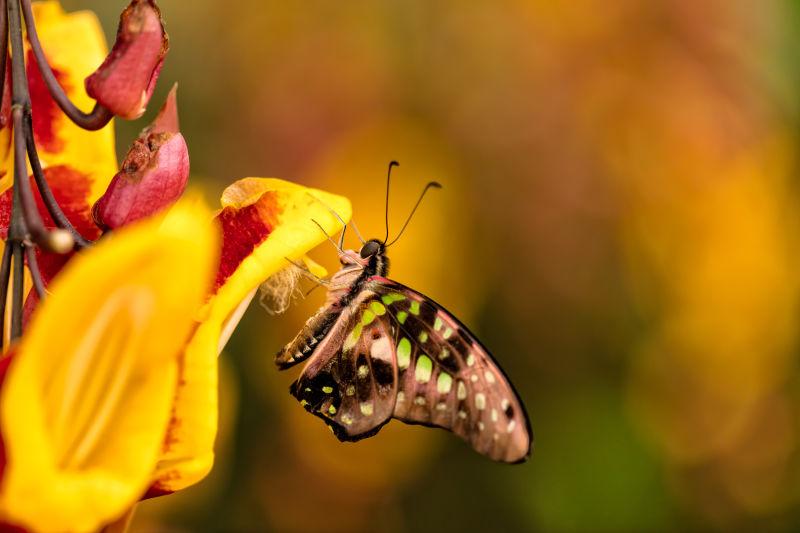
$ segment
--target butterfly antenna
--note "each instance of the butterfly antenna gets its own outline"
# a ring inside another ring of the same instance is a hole
[[[388,240],[389,236],[389,218],[388,214],[389,208],[389,202],[390,182],[392,170],[394,166],[399,166],[398,162],[393,160],[389,164],[387,175],[386,195],[385,212],[385,219],[386,235],[383,244],[385,245]]]
[[[350,223],[356,235],[361,242],[362,246],[366,242],[359,230],[353,218],[352,220],[352,217]]]
[[[408,217],[402,228],[396,238],[390,243],[385,247],[388,247],[392,245],[400,239],[410,222],[417,209],[430,188],[442,189],[442,185],[437,182],[433,181],[428,183],[425,187],[411,212]]]

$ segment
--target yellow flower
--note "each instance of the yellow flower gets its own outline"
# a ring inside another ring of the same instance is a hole
[[[218,237],[204,210],[194,206],[180,206],[165,220],[152,220],[126,229],[83,254],[79,254],[53,282],[51,295],[36,313],[13,358],[0,398],[0,428],[6,448],[6,464],[0,491],[0,512],[6,521],[35,531],[94,530],[123,513],[149,486],[169,420],[179,374],[178,355],[195,325],[192,317],[203,300],[215,267]]]
[[[52,294],[37,310],[13,358],[0,398],[0,432],[6,448],[7,464],[0,483],[0,519],[37,531],[91,531],[124,514],[150,487],[150,495],[176,491],[203,479],[213,464],[213,446],[217,425],[217,360],[222,332],[231,329],[260,283],[325,239],[313,218],[332,234],[339,224],[329,207],[346,219],[351,215],[348,200],[279,180],[249,178],[230,186],[223,196],[223,208],[215,218],[220,224],[209,224],[210,215],[196,203],[184,200],[163,219],[153,219],[126,227],[85,252],[77,255],[51,283]],[[215,226],[222,228],[221,254],[217,241]]]

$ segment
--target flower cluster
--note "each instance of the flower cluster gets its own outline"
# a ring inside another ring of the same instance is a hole
[[[0,271],[0,491],[0,524],[28,531],[95,531],[124,517],[139,499],[175,492],[201,480],[212,468],[217,424],[217,357],[260,284],[325,239],[318,225],[331,234],[340,224],[333,212],[348,220],[351,208],[347,199],[276,179],[248,178],[234,183],[224,191],[220,208],[214,213],[195,195],[184,195],[189,175],[189,150],[179,128],[177,94],[174,88],[152,124],[141,132],[118,169],[114,155],[113,118],[136,119],[146,111],[170,44],[155,0],[133,0],[123,12],[115,44],[108,55],[97,19],[90,12],[65,13],[57,1],[0,0],[0,62],[5,74],[0,111],[0,234],[5,242]]]

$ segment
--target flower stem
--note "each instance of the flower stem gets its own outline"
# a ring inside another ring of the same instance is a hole
[[[28,39],[35,57],[38,68],[47,87],[52,97],[63,111],[72,121],[83,129],[92,130],[99,130],[109,123],[113,116],[110,111],[98,103],[91,112],[87,114],[76,107],[63,90],[55,76],[44,54],[35,25],[31,4],[31,0],[20,0],[23,9]]]
[[[24,117],[31,114],[31,103],[24,60],[24,50],[18,0],[12,0],[8,5],[8,18],[12,52],[12,82],[13,86],[12,111],[14,155],[14,188],[15,192],[11,225],[9,232],[9,239],[24,240],[28,232],[33,242],[53,252],[53,240],[50,233],[45,227],[37,207],[28,177],[26,156],[27,150],[24,130],[25,122]],[[20,227],[15,228],[15,219],[13,215],[19,208],[24,219],[26,232]]]
[[[12,264],[13,268],[12,287],[12,302],[11,325],[10,340],[15,340],[22,336],[23,322],[24,288],[24,267],[23,246],[21,242],[13,242],[9,244],[12,248]]]
[[[5,90],[6,75],[8,51],[8,23],[7,0],[0,0],[0,105],[2,105],[2,97],[4,96]],[[7,124],[2,124],[1,126],[7,126]]]
[[[44,204],[56,225],[70,233],[75,243],[78,248],[84,248],[90,246],[91,242],[84,238],[80,233],[72,224],[60,207],[50,188],[41,165],[35,144],[30,114],[26,118],[24,127],[28,158],[30,162],[34,177],[41,197]]]
[[[46,291],[41,272],[38,266],[38,262],[35,248],[31,246],[25,246],[25,253],[34,287],[40,299],[44,299],[46,295]]]
[[[2,348],[5,338],[5,326],[6,308],[11,270],[12,248],[11,244],[5,246],[0,264],[0,348]]]

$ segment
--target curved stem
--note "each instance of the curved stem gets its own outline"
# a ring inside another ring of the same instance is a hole
[[[26,116],[25,133],[28,156],[36,183],[43,202],[56,225],[61,228],[69,232],[72,236],[78,248],[84,248],[90,246],[91,242],[82,236],[78,230],[74,227],[66,215],[60,207],[50,188],[41,165],[35,145],[33,134],[33,129],[30,123],[30,115]]]
[[[38,264],[38,260],[36,256],[36,249],[32,246],[25,246],[25,253],[34,287],[41,301],[46,297],[46,290],[42,276]]]
[[[5,91],[6,74],[8,51],[8,23],[7,0],[0,0],[0,84],[0,107],[6,102],[1,101]]]
[[[56,78],[46,58],[41,45],[35,25],[31,5],[31,0],[20,0],[24,16],[28,39],[35,57],[38,68],[52,97],[63,111],[75,124],[87,130],[98,130],[108,124],[113,117],[111,111],[97,103],[92,111],[87,114],[76,107],[66,94]]]
[[[23,307],[24,303],[24,270],[23,247],[22,242],[11,242],[12,250],[13,267],[11,332],[10,337],[12,341],[22,336]]]
[[[16,103],[12,112],[14,132],[14,164],[15,170],[14,179],[19,193],[20,205],[26,226],[30,234],[31,239],[39,245],[49,249],[51,240],[50,235],[43,223],[35,201],[27,173],[26,150],[23,131],[23,109]]]
[[[11,269],[12,249],[13,245],[9,242],[6,242],[0,264],[0,348],[2,348],[5,338],[5,328],[6,308]]]

